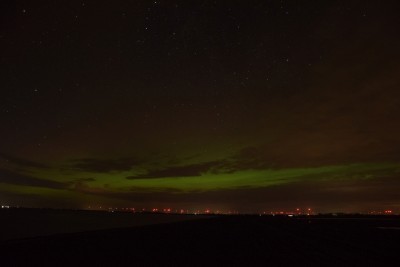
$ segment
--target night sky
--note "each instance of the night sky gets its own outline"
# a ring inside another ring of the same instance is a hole
[[[318,212],[390,210],[400,212],[400,4],[396,1],[132,1],[59,0],[21,1],[1,0],[0,8],[0,203],[17,206],[70,208],[113,207],[232,210],[252,212],[311,208]]]

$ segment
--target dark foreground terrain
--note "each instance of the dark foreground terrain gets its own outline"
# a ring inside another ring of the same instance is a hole
[[[170,214],[165,214],[121,212],[93,211],[77,210],[35,209],[0,209],[0,241],[51,235],[65,233],[83,232],[88,231],[127,227],[176,222],[178,221],[198,219],[198,217],[194,216]],[[208,216],[202,216],[203,219]]]
[[[212,218],[107,230],[63,234],[41,237],[0,241],[1,266],[174,266],[399,266],[400,254],[400,219],[396,217],[306,217],[234,216],[218,216]]]

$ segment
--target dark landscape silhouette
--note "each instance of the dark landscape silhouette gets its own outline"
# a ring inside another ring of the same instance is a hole
[[[383,266],[398,260],[398,240],[400,240],[400,216],[379,216],[346,214],[336,215],[290,216],[282,215],[218,215],[210,216],[194,215],[113,213],[92,211],[44,210],[22,210],[2,210],[0,214],[2,233],[8,233],[0,240],[0,250],[2,266],[179,266],[357,266]],[[10,212],[14,212],[13,218],[8,218],[8,224],[13,220],[16,225],[23,223],[32,230],[23,236],[23,229],[19,227],[13,229],[5,223]],[[53,233],[40,230],[44,226],[53,228]],[[42,219],[35,221],[31,216],[36,214]],[[93,222],[100,219],[97,226]],[[50,220],[53,225],[46,225]],[[92,224],[94,229],[87,229]],[[112,228],[98,230],[103,227]],[[63,222],[63,217],[69,218]]]

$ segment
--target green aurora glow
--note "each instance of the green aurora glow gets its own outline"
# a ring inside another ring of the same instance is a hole
[[[5,18],[0,29],[0,46],[2,67],[0,104],[0,203],[18,206],[84,208],[91,206],[137,207],[218,208],[256,211],[310,206],[321,211],[362,211],[392,209],[400,213],[400,64],[397,4],[368,1],[305,1],[300,5],[295,1],[238,1],[229,5],[221,1],[156,1],[112,1],[82,5],[82,1],[70,0],[61,5],[47,1],[22,1],[18,7],[10,0],[0,8],[0,15]]]

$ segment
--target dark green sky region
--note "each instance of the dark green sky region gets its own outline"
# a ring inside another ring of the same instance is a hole
[[[5,0],[0,3],[0,201],[3,204],[34,207],[86,208],[90,206],[152,208],[212,209],[250,211],[291,210],[310,207],[319,212],[344,211],[400,210],[400,65],[399,2],[395,1],[114,1],[59,0],[17,1]]]

